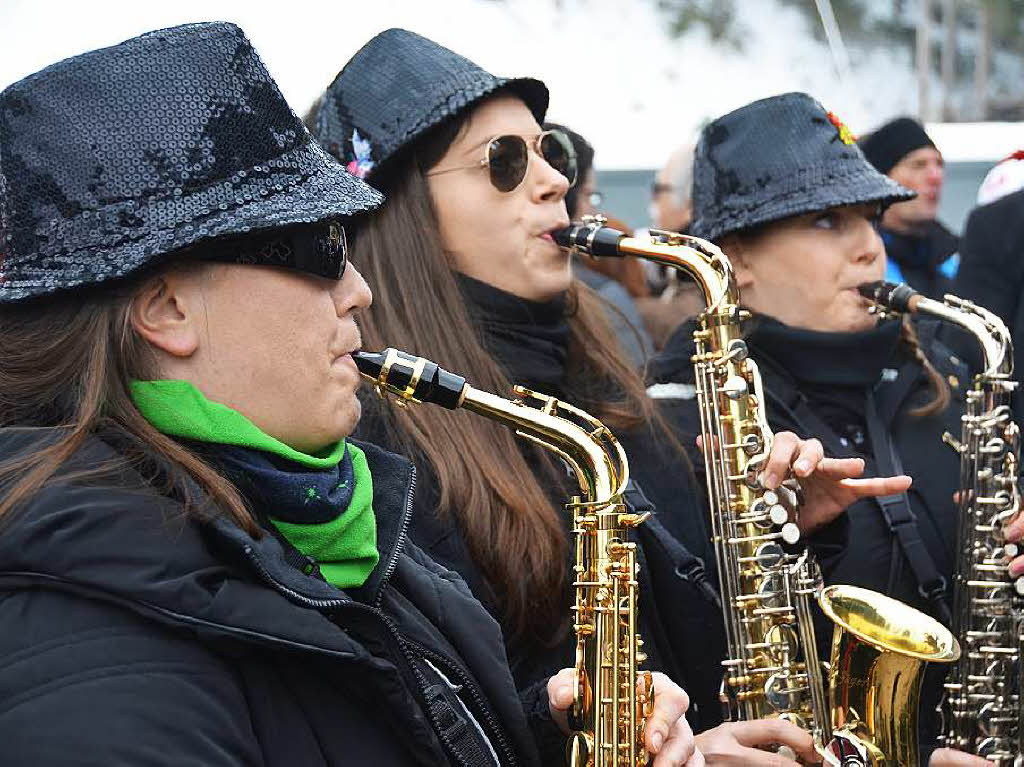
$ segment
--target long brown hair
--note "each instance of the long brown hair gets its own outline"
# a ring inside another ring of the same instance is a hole
[[[451,413],[428,407],[374,409],[364,417],[381,419],[407,453],[430,464],[438,480],[438,513],[454,515],[472,557],[500,601],[507,630],[552,638],[554,626],[563,624],[567,586],[568,539],[562,521],[565,511],[554,506],[544,488],[564,480],[564,474],[541,450],[520,447],[511,431],[464,412]],[[438,221],[424,173],[438,162],[466,122],[466,114],[434,128],[389,162],[384,175],[379,169],[371,181],[385,193],[387,201],[357,234],[352,257],[374,291],[374,304],[360,316],[365,348],[396,346],[432,359],[472,381],[474,385],[500,394],[510,392],[509,376],[485,348],[443,248]],[[641,379],[613,340],[603,302],[587,287],[574,280],[569,292],[569,336],[566,389],[573,401],[614,429],[629,429],[653,418],[653,408]]]
[[[90,476],[113,472],[128,465],[146,469],[147,478],[161,483],[164,492],[175,492],[183,499],[185,513],[227,513],[244,529],[258,538],[259,529],[233,485],[187,448],[153,428],[137,410],[129,394],[130,380],[154,377],[154,360],[145,341],[134,332],[130,319],[133,291],[147,277],[143,276],[113,286],[85,289],[19,303],[0,304],[0,427],[59,427],[54,441],[42,449],[0,465],[0,485],[7,489],[0,501],[0,519],[29,498],[58,474],[92,434],[114,435],[124,459],[91,469]],[[191,491],[188,478],[198,486],[205,498]]]

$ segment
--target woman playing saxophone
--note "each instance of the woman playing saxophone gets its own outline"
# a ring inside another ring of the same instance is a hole
[[[956,510],[952,501],[959,474],[959,460],[940,440],[944,431],[958,432],[962,406],[949,392],[966,381],[967,369],[943,346],[941,329],[932,324],[877,321],[856,286],[882,277],[885,252],[873,224],[884,206],[911,194],[876,172],[865,159],[842,121],[805,94],[794,93],[753,102],[712,122],[704,130],[696,153],[692,233],[719,244],[733,262],[741,305],[754,314],[744,339],[761,372],[769,427],[820,437],[828,456],[861,458],[869,476],[905,473],[915,478],[912,488],[849,504],[843,523],[808,538],[829,583],[848,583],[886,594],[947,622]],[[684,430],[700,433],[700,412],[686,387],[695,381],[688,360],[693,351],[692,326],[681,328],[652,367],[654,380]],[[932,712],[940,694],[944,669],[930,667],[921,688],[922,710]],[[920,717],[922,762],[935,746],[935,716]],[[828,657],[831,627],[820,618],[817,633],[822,657]]]
[[[778,759],[752,747],[782,741],[807,754],[811,740],[799,728],[784,722],[722,726],[717,692],[724,641],[713,576],[703,568],[713,562],[699,491],[638,376],[616,347],[594,294],[573,280],[571,260],[554,242],[550,234],[568,223],[563,199],[576,173],[557,136],[540,130],[548,93],[538,81],[497,79],[453,52],[406,31],[390,30],[373,39],[351,60],[325,94],[313,120],[322,143],[384,192],[388,200],[353,245],[354,256],[378,290],[362,325],[364,341],[374,349],[396,343],[415,353],[429,353],[489,391],[506,392],[513,381],[583,408],[613,430],[630,457],[631,476],[659,511],[635,530],[641,571],[640,622],[650,669],[663,671],[691,694],[690,722],[739,750],[751,765]],[[503,625],[514,676],[525,691],[571,663],[571,530],[563,506],[567,477],[561,463],[486,420],[429,408],[386,409],[369,397],[362,432],[414,456],[422,467],[410,537],[444,565],[460,573]],[[820,444],[790,435],[775,440],[765,479],[779,483],[793,471],[831,489],[808,501],[804,522],[822,524],[861,495],[894,491],[881,479],[839,481],[857,474],[850,463],[823,463]],[[386,93],[375,74],[383,67],[402,82],[423,82],[423,91],[439,95],[436,104],[414,99],[407,91]],[[552,732],[555,751],[561,749],[562,733]],[[632,495],[636,509],[649,505]]]

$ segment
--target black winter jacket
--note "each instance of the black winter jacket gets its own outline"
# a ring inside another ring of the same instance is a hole
[[[344,593],[324,582],[302,556],[270,534],[256,540],[222,517],[201,523],[182,515],[179,500],[158,493],[133,470],[123,467],[98,479],[63,478],[45,487],[5,520],[0,534],[0,750],[4,766],[147,765],[259,767],[358,764],[405,765],[494,764],[485,747],[489,741],[503,764],[541,764],[508,669],[499,629],[455,574],[443,569],[406,540],[416,475],[408,461],[369,445],[361,445],[372,470],[380,562],[364,586]],[[50,429],[0,429],[0,461],[16,458],[54,438]],[[65,469],[91,469],[119,457],[110,440],[91,438]],[[465,737],[477,721],[488,738]]]
[[[941,575],[949,582],[952,572],[956,509],[951,496],[958,489],[959,457],[941,441],[944,431],[959,435],[963,385],[967,383],[968,369],[937,337],[939,329],[932,321],[917,323],[923,349],[932,363],[953,386],[951,406],[936,416],[914,417],[908,413],[931,397],[921,364],[899,350],[871,393],[902,463],[902,471],[915,479],[907,495],[925,545]],[[916,580],[884,518],[878,501],[863,499],[848,508],[844,519],[849,531],[843,536],[827,530],[810,540],[824,571],[826,582],[858,585],[887,594],[937,617],[935,607],[919,593]],[[774,431],[790,430],[803,438],[818,437],[828,456],[866,458],[865,476],[879,476],[879,468],[868,441],[859,451],[845,435],[838,434],[809,405],[802,383],[787,371],[785,364],[758,349],[756,332],[748,341],[752,358],[757,361],[763,378],[769,423]],[[692,340],[693,324],[689,323],[679,329],[650,367],[653,382],[680,385],[678,397],[663,400],[672,419],[684,433],[700,434],[699,414],[693,393]],[[931,714],[938,699],[945,667],[933,665],[924,684],[920,717],[925,765],[934,741],[935,717]],[[817,626],[820,655],[828,658],[832,627],[819,612]]]
[[[994,312],[1006,323],[1015,341],[1014,358],[1015,378],[1019,381],[1024,370],[1024,189],[972,210],[967,222],[961,244],[962,259],[955,286],[954,293]],[[1019,391],[1013,397],[1014,410],[1018,423],[1024,426],[1024,404]]]

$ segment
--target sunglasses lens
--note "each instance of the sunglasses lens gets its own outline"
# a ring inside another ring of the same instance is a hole
[[[490,178],[492,185],[501,192],[509,192],[518,187],[525,177],[528,164],[528,148],[526,142],[519,136],[509,135],[496,138],[490,143],[488,151],[488,159]]]
[[[575,184],[577,175],[576,156],[569,137],[561,131],[553,130],[542,135],[540,149],[545,161],[553,168],[566,177],[571,187]]]

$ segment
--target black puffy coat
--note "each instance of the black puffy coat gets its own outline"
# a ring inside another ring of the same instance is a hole
[[[902,464],[902,470],[915,479],[908,496],[920,535],[939,573],[949,582],[952,575],[956,512],[952,494],[959,488],[959,457],[941,441],[944,431],[958,436],[963,408],[960,389],[967,383],[968,369],[938,337],[940,329],[934,322],[918,322],[922,346],[931,362],[954,387],[950,406],[934,416],[916,417],[909,412],[932,398],[922,365],[901,345],[896,348],[874,388],[864,388],[862,401],[871,395]],[[854,584],[882,592],[937,617],[935,605],[920,594],[917,582],[875,499],[864,499],[849,507],[845,516],[849,531],[840,537],[825,532],[824,545],[814,546],[828,583]],[[769,423],[774,431],[790,430],[803,438],[819,438],[828,457],[864,457],[867,477],[881,474],[869,439],[858,448],[847,434],[832,428],[826,408],[809,406],[810,386],[789,372],[794,360],[774,358],[759,347],[757,328],[747,337],[751,355],[758,364],[763,378]],[[700,434],[699,411],[693,394],[692,323],[678,329],[650,369],[652,382],[677,386],[678,395],[669,397],[670,387],[661,388],[666,411],[683,433]],[[944,667],[932,666],[922,689],[921,726],[925,765],[934,740],[935,716],[931,714],[938,700]],[[819,612],[817,627],[820,654],[827,659],[832,627]],[[828,359],[800,361],[800,366],[828,365]],[[821,403],[821,389],[813,395]]]
[[[0,749],[4,766],[91,765],[259,766],[367,764],[400,765],[489,764],[485,740],[471,737],[476,719],[503,764],[541,764],[507,665],[499,629],[456,575],[441,568],[406,540],[416,475],[408,461],[369,445],[361,445],[372,470],[380,563],[363,587],[344,592],[303,571],[302,556],[270,534],[256,540],[222,517],[202,523],[184,517],[176,498],[160,495],[128,467],[98,479],[62,479],[41,490],[3,522],[0,543]],[[0,429],[0,461],[22,456],[53,437],[49,429]],[[91,438],[66,468],[91,469],[118,457],[109,440]],[[455,697],[443,678],[463,687]]]

